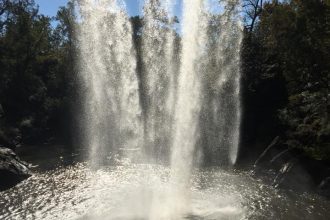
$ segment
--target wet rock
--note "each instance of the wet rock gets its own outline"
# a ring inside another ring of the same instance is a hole
[[[297,191],[309,191],[313,189],[314,184],[312,179],[308,172],[300,165],[299,160],[295,158],[288,162],[283,164],[281,168],[275,178],[273,184],[277,187],[289,189],[293,189]]]
[[[30,172],[28,164],[19,159],[19,158],[11,149],[7,148],[0,147],[0,191],[3,190],[7,189],[13,186],[14,186],[21,181],[31,176],[31,172]]]
[[[290,148],[278,142],[278,137],[276,137],[268,147],[263,152],[256,161],[254,165],[253,175],[263,179],[266,183],[282,189],[288,189],[301,192],[311,191],[312,192],[318,192],[319,194],[330,198],[330,161],[322,160],[324,161],[317,160],[306,155],[303,150],[295,148]]]
[[[319,185],[318,188],[318,193],[327,197],[330,197],[330,177],[328,177],[323,180],[322,181]]]

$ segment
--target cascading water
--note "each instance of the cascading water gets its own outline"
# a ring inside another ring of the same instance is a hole
[[[179,0],[183,5],[181,24],[181,29],[177,30],[174,6],[176,0],[144,0],[143,19],[137,18],[129,19],[122,0],[72,0],[78,3],[78,36],[80,55],[80,68],[85,116],[82,120],[85,126],[84,140],[89,148],[89,159],[93,169],[84,162],[71,162],[83,150],[77,146],[75,154],[65,147],[35,147],[32,163],[40,165],[33,175],[13,188],[0,192],[0,219],[7,220],[33,219],[38,220],[74,219],[79,220],[162,220],[269,219],[328,219],[330,202],[324,198],[313,194],[276,189],[252,177],[249,171],[221,169],[221,165],[233,163],[237,160],[240,113],[239,85],[240,75],[240,46],[242,38],[239,7],[239,0]],[[208,163],[219,166],[200,166]],[[57,168],[50,169],[55,163]]]
[[[188,192],[190,187],[191,170],[194,164],[195,146],[198,135],[198,129],[200,109],[201,91],[201,81],[203,77],[203,71],[202,67],[203,61],[203,55],[205,51],[204,45],[206,41],[206,33],[207,21],[203,15],[204,11],[203,0],[184,0],[184,5],[182,27],[183,34],[182,41],[182,48],[181,63],[178,84],[178,90],[174,121],[173,139],[171,163],[172,173],[171,183],[173,184],[172,195],[176,202],[174,209],[175,215],[181,215],[187,211],[185,205],[190,203],[187,201],[189,194]]]
[[[183,0],[183,8],[180,34],[175,31],[174,0],[144,0],[141,40],[136,40],[134,46],[132,28],[122,0],[85,0],[79,2],[81,22],[79,32],[81,59],[81,72],[85,87],[86,99],[85,111],[87,116],[85,121],[91,162],[98,165],[115,155],[144,163],[157,163],[170,162],[170,175],[168,189],[161,193],[153,190],[148,219],[177,219],[185,216],[191,208],[190,191],[193,168],[207,160],[221,164],[229,162],[235,163],[238,151],[240,108],[239,91],[240,69],[240,44],[242,34],[239,15],[239,0],[214,1],[194,0]],[[219,9],[215,12],[210,10],[211,4],[217,4]],[[165,203],[167,208],[162,207]]]
[[[175,33],[173,29],[174,20],[173,19],[173,0],[160,1],[158,0],[146,0],[143,12],[143,20],[144,24],[142,36],[142,55],[143,69],[141,74],[141,78],[143,86],[143,105],[145,114],[145,139],[146,153],[149,159],[156,161],[163,160],[169,152],[171,138],[172,122],[174,106],[175,84],[175,70],[176,66],[173,59]]]
[[[235,164],[237,159],[239,147],[239,136],[241,115],[240,92],[240,53],[242,38],[242,26],[239,16],[239,0],[233,0],[224,5],[225,12],[223,13],[224,18],[220,20],[220,26],[227,29],[222,31],[220,37],[221,41],[218,42],[217,51],[217,57],[219,70],[221,70],[221,75],[217,82],[218,87],[221,91],[219,92],[220,102],[218,106],[217,112],[223,112],[218,114],[218,118],[224,119],[217,125],[222,128],[223,128],[221,133],[224,137],[219,142],[222,149],[226,147],[229,149],[228,156],[231,164]]]
[[[124,10],[124,4],[116,1],[102,0],[98,1],[88,0],[80,1],[80,14],[82,18],[81,26],[79,30],[81,55],[80,65],[86,91],[86,103],[85,108],[87,117],[84,119],[87,130],[86,142],[88,143],[90,150],[90,160],[95,164],[99,164],[104,160],[104,156],[111,156],[109,153],[115,154],[122,153],[126,156],[130,156],[126,153],[140,149],[142,142],[141,111],[138,92],[138,80],[136,74],[136,59],[132,41],[132,32],[128,17]]]
[[[211,1],[207,8],[217,8],[218,13],[208,14],[208,19],[209,25],[206,44],[207,50],[207,60],[205,64],[203,73],[205,77],[202,83],[203,100],[201,104],[202,108],[200,117],[201,141],[202,148],[206,151],[205,160],[212,164],[225,164],[229,163],[234,164],[237,160],[239,141],[240,117],[240,52],[242,37],[242,26],[239,12],[240,8],[239,0],[232,0],[228,1],[220,1],[220,6],[218,1]]]

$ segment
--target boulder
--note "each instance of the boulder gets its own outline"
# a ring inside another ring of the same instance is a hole
[[[18,183],[27,178],[31,176],[31,173],[29,169],[29,165],[21,160],[19,158],[14,152],[14,151],[8,148],[6,148],[0,147],[0,191],[5,190],[16,185]]]
[[[300,191],[302,192],[309,191],[313,190],[314,184],[312,179],[308,172],[300,165],[300,161],[297,159],[291,159],[291,160],[283,164],[281,168],[274,179],[273,184],[276,187],[284,188],[288,189],[292,189],[296,191]]]
[[[330,198],[330,177],[327,177],[323,180],[322,181],[319,185],[318,188],[319,195],[320,194],[329,198]]]

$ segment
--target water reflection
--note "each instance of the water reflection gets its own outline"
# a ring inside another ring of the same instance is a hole
[[[313,195],[299,195],[292,192],[277,191],[250,177],[249,173],[243,172],[222,171],[217,169],[195,170],[193,177],[189,200],[191,205],[184,216],[175,216],[174,208],[167,201],[174,201],[168,198],[170,170],[166,167],[154,165],[145,165],[119,164],[115,166],[111,166],[95,171],[90,170],[85,163],[77,163],[74,165],[45,172],[41,171],[12,189],[0,193],[0,219],[77,219],[81,220],[116,219],[134,220],[139,219],[269,219],[327,219],[330,213],[328,209],[330,202]]]

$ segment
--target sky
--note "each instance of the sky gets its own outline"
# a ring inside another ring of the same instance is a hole
[[[59,7],[61,6],[65,6],[68,1],[69,0],[35,0],[35,1],[39,6],[39,10],[42,14],[50,16],[55,16]],[[132,16],[137,15],[140,13],[143,0],[123,0],[126,2],[128,13]],[[177,1],[179,2],[176,6],[175,10],[175,14],[179,15],[181,6],[181,0]]]
[[[61,6],[65,6],[67,2],[67,0],[35,0],[36,4],[40,5],[39,6],[39,12],[45,15],[51,16],[55,16],[57,12],[59,7]]]

